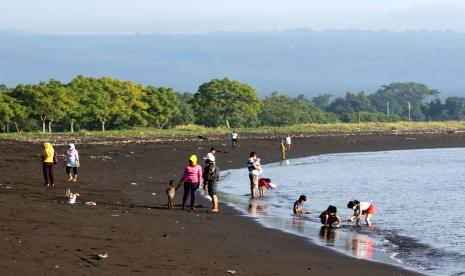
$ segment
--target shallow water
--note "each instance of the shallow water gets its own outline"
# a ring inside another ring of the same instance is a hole
[[[286,162],[266,165],[262,176],[270,178],[279,186],[272,190],[267,190],[265,199],[249,200],[248,169],[230,170],[223,172],[219,188],[221,199],[247,214],[254,217],[265,226],[279,229],[309,238],[313,241],[358,258],[384,262],[398,265],[432,275],[465,275],[465,228],[462,222],[465,210],[465,149],[428,149],[362,153],[329,154],[290,160]],[[347,202],[354,199],[372,202],[376,205],[376,213],[372,220],[374,226],[355,227],[353,223],[345,222],[340,229],[328,230],[321,227],[318,216],[329,205],[337,206],[342,219],[346,220],[352,213],[351,209],[346,208]],[[302,218],[292,214],[292,205],[300,194],[305,194],[308,199],[303,208],[313,214]]]

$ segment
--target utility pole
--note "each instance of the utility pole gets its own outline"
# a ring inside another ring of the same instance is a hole
[[[389,103],[390,102],[386,102],[387,116],[389,117],[390,116]]]
[[[411,119],[411,105],[409,100],[408,105],[408,115],[410,121]]]

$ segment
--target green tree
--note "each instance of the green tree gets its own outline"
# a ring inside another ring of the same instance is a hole
[[[437,96],[440,94],[437,90],[428,88],[426,85],[413,82],[396,82],[382,87],[374,94],[370,95],[370,99],[376,111],[386,113],[389,105],[389,114],[396,114],[405,117],[409,117],[409,102],[410,104],[410,112],[412,120],[421,121],[419,120],[424,120],[425,116],[422,111],[421,107],[429,96]]]
[[[175,115],[179,112],[179,101],[174,91],[170,88],[159,88],[148,86],[145,90],[145,94],[142,100],[148,104],[148,108],[145,113],[145,116],[150,124],[155,126],[161,129],[165,127]]]
[[[327,108],[330,104],[332,100],[333,95],[329,94],[321,94],[314,97],[313,97],[311,101],[314,106],[322,110],[326,110]]]
[[[209,82],[202,84],[199,88],[192,101],[193,108],[194,108],[198,123],[209,126],[218,126],[222,124],[226,125],[228,128],[232,126],[241,126],[256,120],[257,116],[261,109],[261,103],[254,89],[246,84],[226,78],[222,79],[214,79]]]
[[[341,115],[359,112],[372,112],[372,107],[371,102],[368,96],[362,91],[357,93],[353,93],[347,92],[344,98],[337,98],[327,107],[327,111],[335,113]]]
[[[421,106],[422,113],[426,116],[426,120],[433,121],[438,120],[442,120],[446,119],[446,115],[445,113],[444,106],[441,101],[440,99],[435,99],[426,104],[425,102],[425,104]]]
[[[291,98],[285,95],[281,95],[277,92],[273,92],[270,96],[266,97],[263,101],[263,107],[262,111],[259,115],[259,118],[262,125],[277,126],[285,126],[308,123],[323,123],[336,121],[336,118],[330,114],[322,111],[317,108],[301,94],[295,98]]]
[[[111,90],[107,87],[103,81],[98,79],[86,77],[82,77],[80,81],[80,88],[87,91],[86,97],[83,100],[83,102],[86,107],[86,121],[89,122],[96,120],[98,120],[101,125],[101,130],[105,131],[106,124],[111,118],[115,113],[115,109],[113,104]]]
[[[8,126],[12,121],[13,115],[14,117],[14,112],[9,102],[10,102],[10,97],[5,94],[0,92],[0,128],[5,132],[9,132],[9,130]]]
[[[177,98],[179,103],[179,107],[177,111],[173,116],[170,122],[174,125],[183,125],[190,124],[194,123],[196,119],[195,116],[193,109],[190,103],[191,102],[193,98],[193,94],[189,92],[179,93],[180,92],[175,92]]]
[[[445,102],[444,107],[445,113],[447,117],[447,119],[452,120],[461,120],[465,119],[465,98],[463,97],[448,97]]]
[[[8,93],[0,93],[0,128],[2,128],[9,133],[9,124],[12,123],[15,125],[17,133],[20,131],[19,122],[22,122],[28,115],[26,107],[21,105],[15,98],[9,96]]]
[[[59,82],[51,79],[49,83],[41,82],[38,84],[26,85],[20,84],[12,91],[11,95],[20,101],[21,104],[30,108],[31,115],[39,118],[42,126],[42,132],[46,132],[46,123],[48,120],[48,129],[50,133],[52,129],[52,122],[61,119],[64,114],[65,103],[63,99],[66,99],[66,88]]]
[[[61,120],[64,116],[69,106],[68,103],[69,100],[68,95],[68,88],[60,82],[52,79],[45,85],[46,97],[50,98],[52,105],[49,109],[48,114],[48,132],[51,133],[52,131],[52,123]]]
[[[74,132],[74,127],[75,123],[81,121],[81,122],[86,121],[85,115],[88,111],[86,107],[87,98],[89,95],[91,86],[92,79],[81,76],[77,76],[68,84],[67,103],[67,108],[65,113],[64,118],[69,124],[69,128],[70,132]]]

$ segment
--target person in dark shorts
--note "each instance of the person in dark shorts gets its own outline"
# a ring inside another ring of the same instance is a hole
[[[72,181],[76,182],[77,180],[78,171],[78,167],[80,167],[79,155],[77,150],[76,149],[74,144],[70,144],[69,143],[67,153],[66,151],[65,156],[66,172],[68,176],[68,181]]]
[[[219,178],[219,168],[216,166],[214,157],[210,157],[206,160],[207,164],[204,169],[203,175],[204,181],[204,185],[208,185],[208,193],[209,195],[212,199],[212,207],[211,212],[218,212],[219,210],[218,206],[217,185]]]
[[[237,148],[238,137],[238,133],[237,135],[236,131],[233,131],[231,134],[232,149],[233,147],[234,149]]]

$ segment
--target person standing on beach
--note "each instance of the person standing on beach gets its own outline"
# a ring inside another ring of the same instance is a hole
[[[292,142],[291,141],[291,137],[288,133],[286,136],[285,142],[286,142],[287,151],[290,151],[291,149]]]
[[[250,152],[250,157],[247,162],[248,169],[249,173],[250,186],[251,194],[251,199],[255,199],[255,192],[258,187],[258,172],[259,168],[256,163],[257,155],[255,152]]]
[[[286,160],[286,148],[284,144],[284,142],[282,139],[280,144],[281,152],[282,160]]]
[[[68,181],[72,181],[76,182],[77,180],[78,167],[80,166],[79,156],[78,152],[75,148],[75,144],[68,144],[68,149],[65,155],[66,159],[65,161],[66,165],[66,172],[68,176]],[[72,169],[73,173],[70,173]]]
[[[51,143],[46,142],[44,145],[42,156],[42,164],[43,168],[44,184],[46,186],[54,186],[54,182],[53,167],[56,163],[57,161],[54,149]]]
[[[216,149],[215,147],[211,147],[210,151],[204,159],[206,160],[206,166],[208,166],[208,160],[213,160],[214,163],[215,161],[215,157]],[[208,182],[204,182],[203,187],[204,190],[206,195],[209,195],[208,188]]]
[[[215,157],[213,156],[209,156],[207,160],[206,159],[207,165],[204,169],[203,176],[204,180],[204,184],[206,184],[208,188],[208,193],[211,198],[212,198],[212,202],[213,206],[212,207],[211,212],[217,212],[219,211],[218,206],[217,185],[218,180],[219,182],[219,168],[216,166],[215,161]]]
[[[197,156],[192,154],[189,158],[189,163],[185,168],[184,173],[177,188],[178,189],[183,182],[184,184],[184,192],[183,199],[182,208],[185,209],[185,204],[190,193],[191,199],[191,210],[195,210],[195,193],[199,186],[199,184],[202,178],[202,167],[197,164]]]
[[[231,133],[232,148],[235,148],[233,149],[237,148],[238,136],[238,135],[235,130]]]

